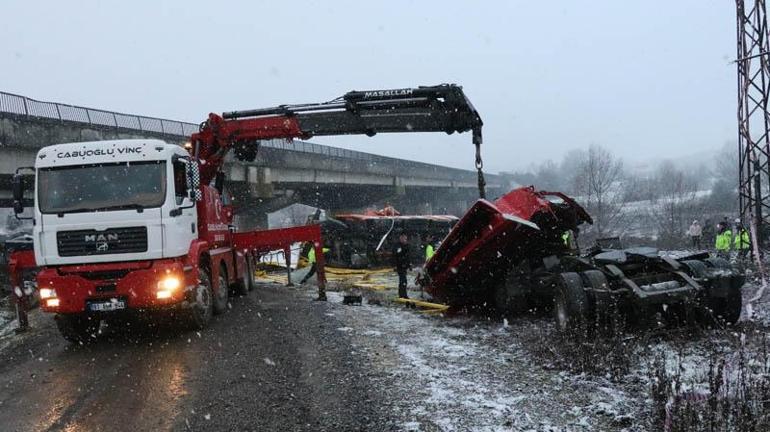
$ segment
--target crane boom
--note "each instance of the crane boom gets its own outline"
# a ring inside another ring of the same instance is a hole
[[[254,161],[260,141],[270,139],[308,139],[315,136],[350,135],[358,134],[373,136],[378,133],[413,132],[444,132],[448,134],[473,131],[473,143],[476,147],[476,166],[479,171],[479,187],[483,195],[483,177],[481,170],[480,146],[482,142],[482,119],[460,87],[451,83],[435,86],[386,90],[352,91],[329,102],[313,104],[283,105],[269,108],[228,112],[221,115],[211,113],[198,132],[191,137],[193,155],[201,161],[201,183],[208,184],[222,167],[226,155],[232,148],[239,160]]]

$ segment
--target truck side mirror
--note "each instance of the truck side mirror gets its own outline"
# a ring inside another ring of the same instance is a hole
[[[21,174],[15,173],[12,179],[12,184],[13,204],[14,212],[17,214],[23,213],[24,209],[23,201],[24,197],[24,189],[23,178]]]
[[[202,200],[202,195],[200,189],[200,175],[199,166],[197,161],[192,159],[188,159],[187,174],[188,172],[188,186],[189,196],[192,201],[195,202]]]

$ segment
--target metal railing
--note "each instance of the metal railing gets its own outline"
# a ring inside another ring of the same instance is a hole
[[[60,103],[40,101],[19,95],[0,92],[0,112],[24,116],[63,121],[82,123],[104,127],[110,127],[133,130],[143,132],[149,132],[179,136],[187,136],[198,131],[198,125],[179,121],[127,114]]]
[[[142,132],[159,133],[184,138],[198,131],[200,125],[192,123],[109,111],[53,102],[39,101],[28,97],[4,92],[0,92],[0,114],[4,113],[20,116],[79,123],[97,126]],[[396,165],[424,168],[427,173],[434,173],[438,170],[451,171],[453,175],[477,175],[471,171],[394,158],[296,140],[286,140],[276,139],[261,142],[264,147],[349,159],[366,161],[371,164]]]

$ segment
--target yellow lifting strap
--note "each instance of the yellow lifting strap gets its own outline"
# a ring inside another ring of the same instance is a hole
[[[398,303],[409,305],[426,309],[428,309],[436,313],[448,311],[449,306],[444,304],[440,304],[411,299],[395,298],[394,301]]]

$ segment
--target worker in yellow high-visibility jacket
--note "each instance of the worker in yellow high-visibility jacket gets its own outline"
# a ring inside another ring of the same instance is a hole
[[[562,241],[564,244],[566,248],[570,249],[571,250],[576,248],[575,243],[574,238],[575,240],[574,234],[572,230],[566,230],[561,236]]]
[[[435,253],[434,239],[432,235],[428,234],[425,238],[425,262],[427,263],[432,257]]]
[[[739,223],[736,229],[736,234],[734,238],[734,248],[739,254],[742,258],[746,256],[751,246],[749,233],[748,232],[743,225]]]
[[[718,225],[718,231],[716,237],[715,243],[715,247],[717,254],[725,258],[729,257],[729,253],[731,248],[732,238],[732,233],[728,225],[724,223],[720,222]]]
[[[304,284],[306,281],[316,273],[316,254],[314,245],[311,245],[311,249],[308,253],[308,263],[310,264],[310,268],[307,274],[303,278],[300,282],[300,285]],[[325,254],[331,250],[329,248],[323,247],[322,250],[324,254]]]

